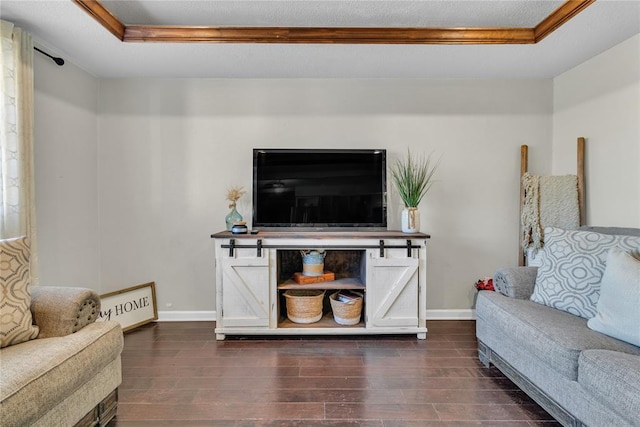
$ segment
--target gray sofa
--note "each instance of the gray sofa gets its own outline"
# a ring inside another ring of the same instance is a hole
[[[537,267],[517,267],[498,270],[493,279],[497,292],[479,291],[476,307],[478,348],[480,361],[487,367],[493,364],[565,426],[640,426],[640,348],[590,329],[585,318],[529,300],[536,284]],[[600,228],[594,230],[600,232],[628,233],[625,231]],[[629,232],[635,235],[639,230]]]
[[[98,295],[90,289],[36,286],[31,288],[31,312],[33,316],[33,323],[40,328],[37,338],[0,349],[0,425],[5,426],[104,426],[115,416],[117,408],[117,388],[121,382],[121,353],[123,346],[123,335],[119,322],[94,322],[99,315],[100,303]]]

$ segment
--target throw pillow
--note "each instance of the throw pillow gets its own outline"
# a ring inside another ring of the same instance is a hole
[[[544,247],[538,253],[540,260],[533,294],[530,300],[589,319],[596,315],[596,306],[600,293],[600,284],[605,268],[606,257],[611,248],[617,247],[630,253],[640,256],[640,236],[611,235],[579,230],[564,230],[547,226],[544,231]]]
[[[38,327],[32,324],[32,315],[30,309],[31,300],[30,289],[30,271],[29,267],[30,255],[29,240],[25,237],[0,240],[0,282],[2,286],[0,298],[0,347],[21,343],[37,337],[39,331]]]
[[[623,251],[613,248],[609,252],[603,277],[601,284],[600,295],[597,305],[597,314],[587,322],[589,328],[640,347],[640,261]]]

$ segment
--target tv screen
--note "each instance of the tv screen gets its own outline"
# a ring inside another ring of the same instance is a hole
[[[253,228],[259,229],[287,227],[318,229],[341,229],[345,228],[386,229],[386,150],[308,149],[253,149]]]

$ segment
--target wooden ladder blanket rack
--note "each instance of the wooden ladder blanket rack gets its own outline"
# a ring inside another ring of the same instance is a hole
[[[585,137],[577,137],[577,170],[578,196],[579,220],[580,226],[585,225],[586,221],[585,184],[585,165],[584,161],[585,155]],[[528,145],[521,145],[521,152],[520,185],[520,206],[518,246],[519,250],[519,266],[525,266],[525,252],[520,241],[523,232],[522,221],[521,219],[525,200],[525,193],[523,183],[523,177],[528,171]]]

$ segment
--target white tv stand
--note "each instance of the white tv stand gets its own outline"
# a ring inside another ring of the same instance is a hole
[[[423,233],[405,234],[399,231],[349,232],[286,232],[260,231],[257,235],[247,234],[234,235],[226,231],[211,235],[215,242],[216,278],[216,304],[217,318],[215,331],[217,340],[224,340],[227,335],[313,335],[416,334],[419,339],[426,339],[426,298],[427,240],[431,237]],[[329,305],[325,304],[324,316],[319,322],[310,324],[296,324],[287,319],[283,294],[284,290],[297,288],[330,290],[355,289],[364,293],[364,305],[361,322],[352,326],[341,326],[334,321]],[[321,248],[326,250],[325,269],[335,272],[336,281],[299,285],[291,279],[292,274],[302,269],[300,250]]]

